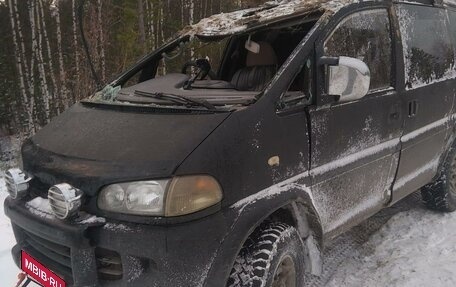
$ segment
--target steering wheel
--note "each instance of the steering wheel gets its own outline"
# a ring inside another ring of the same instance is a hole
[[[187,74],[188,71],[187,71],[189,67],[194,67],[198,69],[198,71],[194,79],[195,80],[199,77],[201,80],[209,76],[210,79],[216,79],[216,75],[212,70],[211,64],[210,63],[207,59],[203,58],[202,59],[198,59],[195,61],[190,61],[184,64],[183,68],[182,69],[182,74]]]

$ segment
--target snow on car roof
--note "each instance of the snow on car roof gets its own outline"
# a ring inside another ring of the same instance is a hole
[[[359,2],[355,0],[283,0],[281,1],[270,1],[258,7],[233,12],[214,15],[208,18],[203,19],[198,23],[184,29],[180,34],[185,35],[204,37],[217,37],[233,35],[244,31],[250,28],[273,22],[284,20],[292,16],[297,16],[318,11],[335,11],[349,4]]]
[[[456,6],[456,0],[443,0],[443,4],[447,6]]]

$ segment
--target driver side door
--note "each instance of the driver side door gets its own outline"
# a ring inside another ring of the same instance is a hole
[[[394,63],[395,37],[394,28],[391,22],[388,5],[379,7],[348,12],[335,18],[324,35],[316,44],[317,60],[322,57],[337,57],[344,56],[358,59],[367,64],[371,72],[371,83],[369,92],[365,97],[359,100],[345,103],[335,102],[326,93],[326,68],[320,65],[317,74],[318,85],[317,104],[308,111],[311,125],[311,170],[312,192],[315,204],[320,214],[324,233],[329,237],[335,236],[355,225],[384,207],[391,200],[391,188],[398,165],[402,121],[401,117],[401,101],[396,91],[395,83],[396,67]]]

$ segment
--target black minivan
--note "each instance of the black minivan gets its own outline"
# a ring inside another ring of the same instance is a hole
[[[450,213],[456,209],[455,101],[456,97],[456,3],[449,1],[323,1],[292,0],[268,3],[256,8],[213,16],[185,29],[172,41],[145,57],[102,90],[63,113],[22,146],[23,168],[7,170],[5,178],[10,196],[5,200],[5,212],[11,219],[17,243],[12,252],[18,266],[39,282],[48,268],[68,286],[213,286],[304,287],[307,273],[317,275],[321,272],[321,253],[325,242],[420,188],[427,207]],[[27,269],[30,265],[30,257],[44,266],[39,279]]]

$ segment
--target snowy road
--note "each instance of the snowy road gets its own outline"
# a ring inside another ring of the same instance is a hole
[[[381,230],[372,236],[367,243],[355,252],[336,272],[327,286],[335,287],[344,286],[390,286],[413,287],[445,286],[452,287],[456,286],[456,215],[443,215],[417,208],[394,216]]]
[[[419,192],[410,196],[394,206],[383,211],[331,242],[325,252],[324,277],[311,279],[307,286],[350,287],[384,287],[388,286],[403,287],[456,287],[456,214],[442,214],[427,210],[420,202],[421,198]]]
[[[445,287],[456,286],[456,214],[446,215],[424,210],[419,201],[419,196],[413,195],[397,205],[382,212],[344,235],[337,238],[329,244],[325,254],[324,275],[320,278],[309,278],[307,286],[351,287],[378,286],[417,287],[422,286]],[[14,286],[18,269],[14,266],[10,253],[14,240],[9,221],[3,214],[3,203],[0,208],[0,286],[4,287]],[[3,180],[0,180],[0,202],[2,203],[6,196]]]

